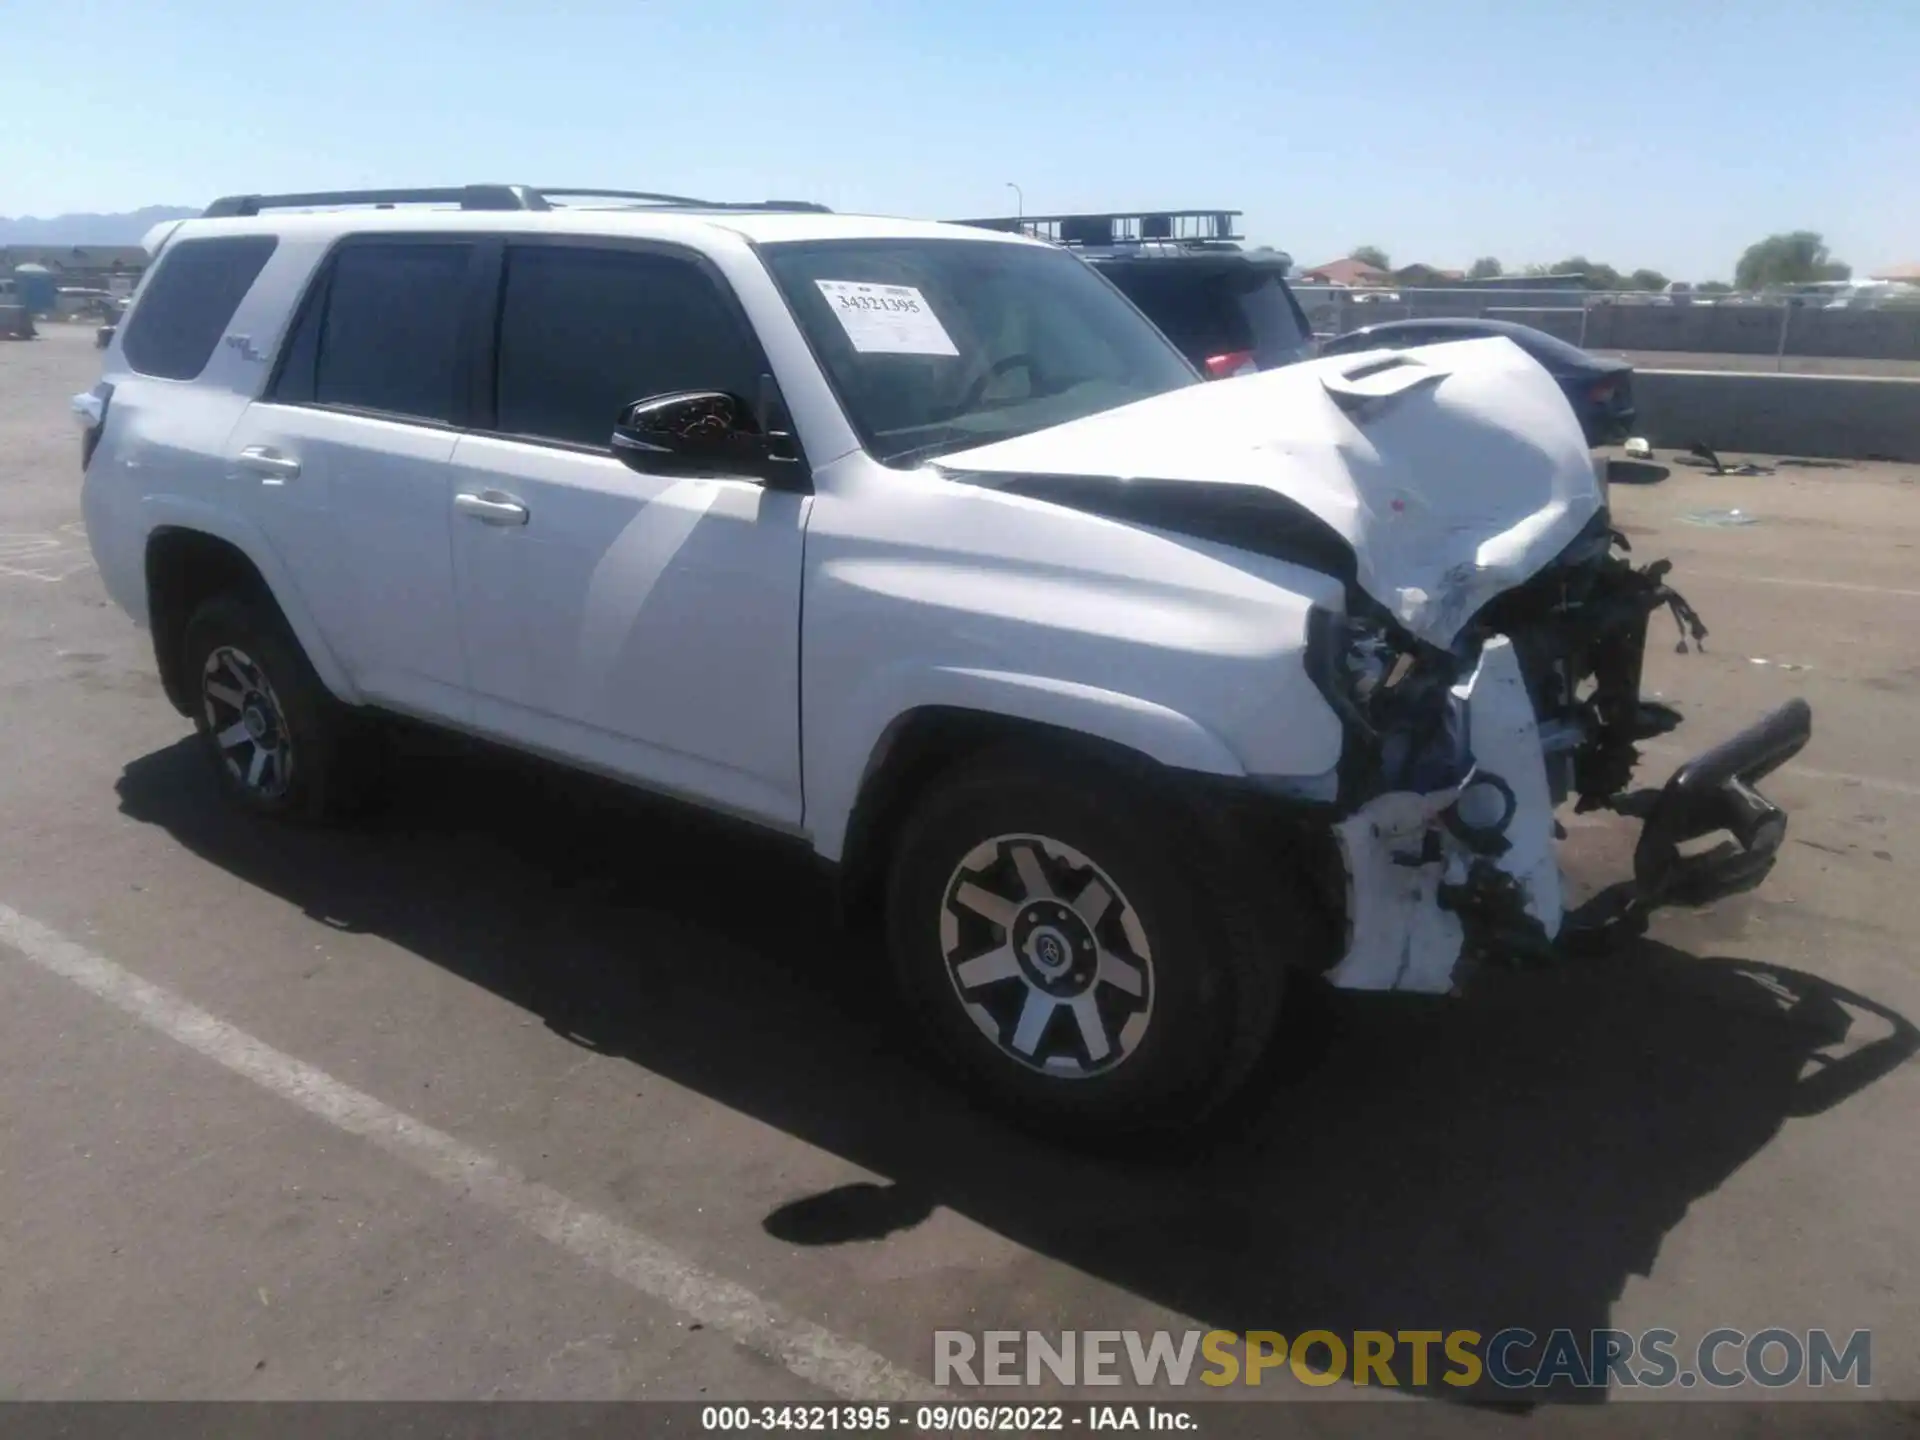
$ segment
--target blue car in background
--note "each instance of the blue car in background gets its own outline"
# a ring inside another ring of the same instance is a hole
[[[1467,318],[1430,318],[1383,322],[1323,340],[1318,348],[1321,355],[1349,354],[1374,349],[1398,349],[1499,335],[1511,340],[1550,372],[1563,390],[1581,422],[1590,446],[1614,445],[1629,436],[1635,415],[1632,366],[1627,361],[1594,355],[1541,330],[1513,322]]]

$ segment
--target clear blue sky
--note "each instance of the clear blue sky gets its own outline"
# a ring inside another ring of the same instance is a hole
[[[614,185],[736,198],[806,197],[843,209],[941,217],[1010,212],[1017,180],[1029,212],[1159,205],[1243,208],[1252,236],[1315,264],[1371,242],[1400,262],[1460,265],[1492,253],[1512,267],[1582,253],[1626,269],[1647,264],[1680,278],[1726,278],[1742,246],[1775,229],[1816,228],[1857,272],[1920,257],[1920,5],[1913,0],[1352,0],[840,0],[530,3],[499,0],[337,0],[325,5],[244,0],[75,0],[0,6],[0,215],[201,203],[220,192],[481,180]]]

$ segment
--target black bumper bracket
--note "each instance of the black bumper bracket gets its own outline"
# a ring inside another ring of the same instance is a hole
[[[1650,911],[1665,904],[1698,905],[1755,888],[1770,871],[1785,837],[1787,814],[1758,791],[1756,784],[1802,751],[1811,736],[1811,710],[1805,699],[1795,698],[1679,768],[1662,788],[1619,795],[1609,808],[1643,820],[1642,832],[1634,854],[1634,879],[1607,888],[1567,917],[1559,939],[1562,947],[1576,954],[1604,953],[1629,937],[1644,933]],[[1681,845],[1723,831],[1731,837],[1703,853],[1681,854]]]
[[[1757,783],[1799,753],[1811,737],[1811,711],[1805,699],[1795,698],[1678,769],[1648,808],[1634,858],[1634,881],[1642,905],[1698,904],[1753,888],[1770,870],[1785,836],[1787,814],[1755,789]],[[1682,856],[1681,844],[1725,830],[1732,838],[1704,853]]]

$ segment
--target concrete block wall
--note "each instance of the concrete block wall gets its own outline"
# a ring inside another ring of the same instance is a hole
[[[1840,310],[1770,306],[1684,306],[1596,305],[1587,313],[1587,347],[1633,351],[1673,351],[1706,354],[1776,354],[1780,348],[1782,323],[1786,325],[1786,355],[1882,359],[1920,359],[1920,309]]]
[[[1881,459],[1920,463],[1920,380],[1865,377],[1638,369],[1635,374],[1636,431],[1658,448],[1683,449],[1698,442],[1720,452],[1742,452],[1858,460]]]

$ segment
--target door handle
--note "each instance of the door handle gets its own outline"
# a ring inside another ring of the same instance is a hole
[[[237,462],[239,467],[260,476],[263,484],[277,485],[299,476],[301,469],[298,460],[280,454],[268,447],[255,445],[244,448],[239,454]]]
[[[528,523],[529,511],[525,505],[502,492],[490,490],[482,493],[462,492],[455,494],[453,503],[456,511],[480,522],[497,526],[523,526]]]

